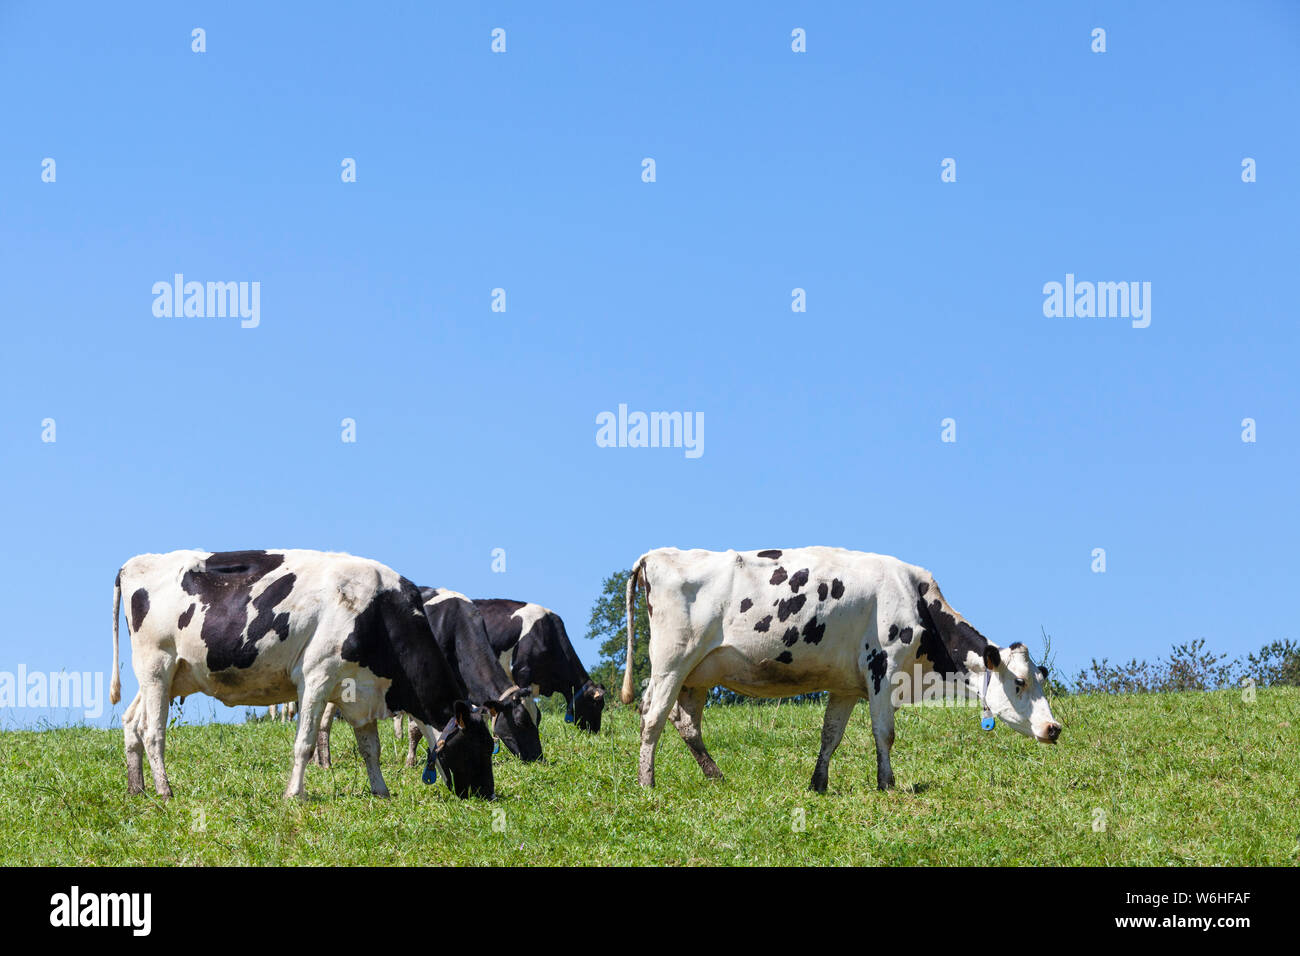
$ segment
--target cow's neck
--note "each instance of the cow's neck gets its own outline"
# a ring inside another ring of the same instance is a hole
[[[923,627],[918,655],[923,666],[946,676],[953,673],[970,674],[975,673],[982,674],[984,653],[990,643],[948,604],[934,583],[924,582],[918,589],[917,611]]]

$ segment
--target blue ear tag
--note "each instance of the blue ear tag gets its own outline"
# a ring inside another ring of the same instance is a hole
[[[566,711],[565,718],[564,718],[566,723],[574,723],[574,714],[570,711]]]
[[[429,785],[436,783],[437,779],[437,775],[436,764],[427,764],[422,774],[422,780],[424,784]]]
[[[981,724],[982,729],[986,731],[992,731],[995,727],[996,722],[994,716],[987,716],[982,719]]]
[[[500,742],[499,738],[494,738],[494,746],[492,752],[493,757],[498,754],[500,750]]]

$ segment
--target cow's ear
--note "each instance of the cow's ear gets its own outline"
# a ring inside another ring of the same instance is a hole
[[[984,656],[984,660],[986,667],[990,670],[997,670],[1001,664],[999,651],[996,646],[989,644],[985,647]]]
[[[453,706],[455,719],[457,725],[461,730],[465,729],[469,721],[472,710],[471,705],[467,702],[463,700],[456,700]]]
[[[1048,670],[1046,666],[1040,665],[1038,668],[1039,675],[1041,680],[1046,681],[1048,674]]]
[[[484,702],[483,707],[487,709],[493,718],[497,717],[500,713],[509,707],[505,699],[498,701],[490,699]]]

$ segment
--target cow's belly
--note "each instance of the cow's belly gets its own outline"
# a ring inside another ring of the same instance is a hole
[[[172,687],[172,696],[184,696],[201,691],[229,706],[247,705],[251,706],[275,704],[297,700],[298,690],[286,671],[269,668],[259,668],[256,663],[248,669],[230,668],[215,672],[187,668],[188,674],[178,673]]]
[[[179,642],[181,660],[172,683],[172,696],[180,697],[199,692],[212,696],[228,706],[249,706],[268,705],[298,700],[298,687],[294,677],[301,658],[300,643],[292,640],[282,642],[273,636],[259,642],[257,655],[249,667],[232,666],[213,671],[207,665],[207,647],[192,637]]]
[[[769,656],[760,650],[751,650],[725,645],[711,652],[694,668],[685,681],[686,687],[712,687],[720,685],[741,694],[757,697],[790,696],[824,690],[860,691],[861,684],[856,663],[839,661],[834,654],[802,654],[787,663],[775,659],[779,651]]]

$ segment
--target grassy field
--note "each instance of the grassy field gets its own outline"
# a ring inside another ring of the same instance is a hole
[[[807,792],[823,710],[819,704],[710,708],[705,717],[705,740],[727,779],[707,782],[670,726],[660,746],[657,790],[648,793],[635,786],[636,718],[627,708],[609,710],[601,736],[591,738],[549,716],[541,726],[548,763],[526,766],[504,754],[497,758],[498,802],[457,801],[441,783],[429,788],[400,763],[391,731],[384,736],[384,772],[394,798],[371,798],[351,731],[340,725],[334,732],[335,768],[309,770],[307,802],[285,802],[292,724],[178,726],[168,734],[169,772],[177,797],[168,804],[149,796],[127,798],[121,732],[83,728],[0,734],[0,864],[545,864],[1089,864],[1297,864],[1300,860],[1300,691],[1274,688],[1248,704],[1235,692],[1063,698],[1053,705],[1066,730],[1058,747],[1041,746],[1001,727],[993,734],[980,732],[977,710],[925,708],[900,711],[893,759],[899,790],[884,795],[874,790],[874,754],[865,704],[861,704],[831,767],[831,790],[822,797]]]

